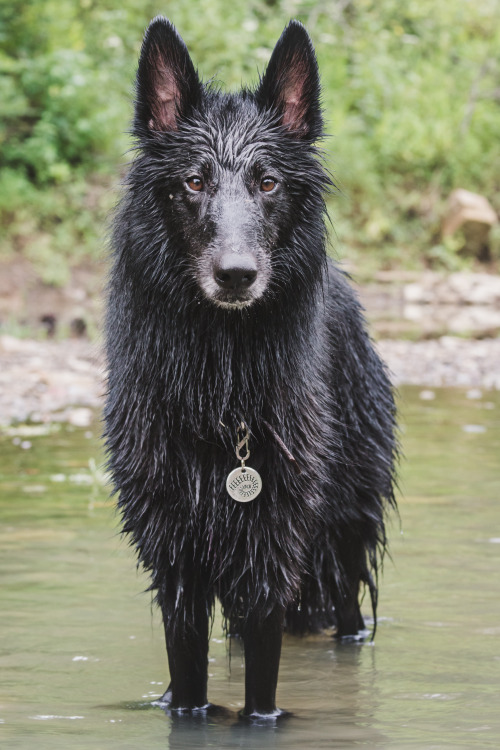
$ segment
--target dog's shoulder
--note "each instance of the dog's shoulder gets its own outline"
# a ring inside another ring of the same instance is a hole
[[[330,258],[328,258],[323,291],[326,303],[328,313],[328,317],[332,317],[339,323],[343,320],[348,320],[359,319],[361,324],[363,320],[363,309],[359,301],[358,295],[353,285],[353,280],[348,272]]]

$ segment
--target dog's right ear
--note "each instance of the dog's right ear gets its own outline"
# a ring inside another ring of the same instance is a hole
[[[200,101],[201,85],[185,44],[173,25],[165,17],[157,16],[150,24],[146,32],[141,50],[136,81],[136,96],[134,126],[134,134],[140,137],[156,132],[177,130],[179,119]]]

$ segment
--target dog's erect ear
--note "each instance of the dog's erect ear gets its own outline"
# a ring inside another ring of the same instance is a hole
[[[148,131],[162,131],[177,130],[179,118],[200,100],[201,85],[185,44],[172,24],[165,18],[159,16],[151,22],[146,32],[141,51],[136,82],[136,102],[134,124],[134,132],[138,135],[143,135]]]
[[[320,101],[320,83],[317,62],[312,42],[306,30],[300,22],[292,20],[284,30],[275,47],[264,75],[256,92],[257,102],[262,106],[275,109],[281,114],[281,124],[289,129],[296,137],[313,141],[322,134],[322,121]]]

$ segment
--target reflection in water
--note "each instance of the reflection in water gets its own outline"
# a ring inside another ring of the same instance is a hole
[[[272,726],[252,726],[238,720],[237,713],[243,703],[244,671],[239,643],[231,642],[231,662],[217,617],[210,649],[209,699],[226,711],[209,717],[170,717],[150,703],[165,690],[168,679],[161,624],[157,612],[150,612],[146,578],[136,577],[134,555],[115,533],[117,523],[97,462],[99,428],[11,431],[0,437],[0,629],[0,739],[6,747],[75,750],[209,748],[383,748],[495,748],[500,746],[500,722],[497,709],[500,674],[500,604],[498,571],[500,567],[500,479],[498,469],[500,450],[500,394],[445,391],[402,390],[404,463],[402,480],[401,523],[395,518],[390,533],[392,561],[387,559],[381,585],[380,620],[375,644],[336,643],[327,635],[297,639],[285,636],[277,702],[293,714]]]
[[[241,748],[245,750],[322,747],[322,742],[326,742],[325,747],[339,747],[363,745],[370,747],[384,746],[384,734],[371,724],[375,703],[372,689],[375,672],[375,649],[368,644],[352,643],[337,643],[326,637],[316,637],[303,640],[285,638],[281,679],[286,681],[287,706],[291,700],[296,701],[296,709],[291,715],[274,723],[251,724],[239,720],[235,712],[222,709],[220,715],[195,717],[172,715],[168,743],[169,750],[185,750],[189,748]],[[299,674],[298,684],[294,687],[292,675],[294,669]],[[366,648],[368,658],[362,666],[361,655]],[[300,680],[300,673],[306,670],[307,680]],[[318,676],[322,685],[316,684]]]

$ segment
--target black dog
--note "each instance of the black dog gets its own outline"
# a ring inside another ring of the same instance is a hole
[[[134,129],[138,150],[115,224],[107,322],[109,389],[105,415],[109,460],[124,524],[145,569],[149,571],[163,615],[171,681],[162,703],[177,711],[207,709],[207,661],[209,626],[216,597],[220,600],[228,631],[243,637],[246,667],[244,716],[277,716],[275,697],[283,627],[296,634],[336,626],[338,636],[353,636],[364,626],[358,602],[360,584],[368,585],[375,613],[377,560],[385,545],[384,510],[392,502],[395,458],[394,403],[387,375],[366,333],[360,308],[342,273],[326,259],[323,195],[331,184],[314,144],[322,135],[319,76],[313,46],[302,25],[292,21],[283,32],[257,89],[228,95],[200,82],[184,44],[169,21],[159,17],[151,23],[143,43],[137,77]]]

